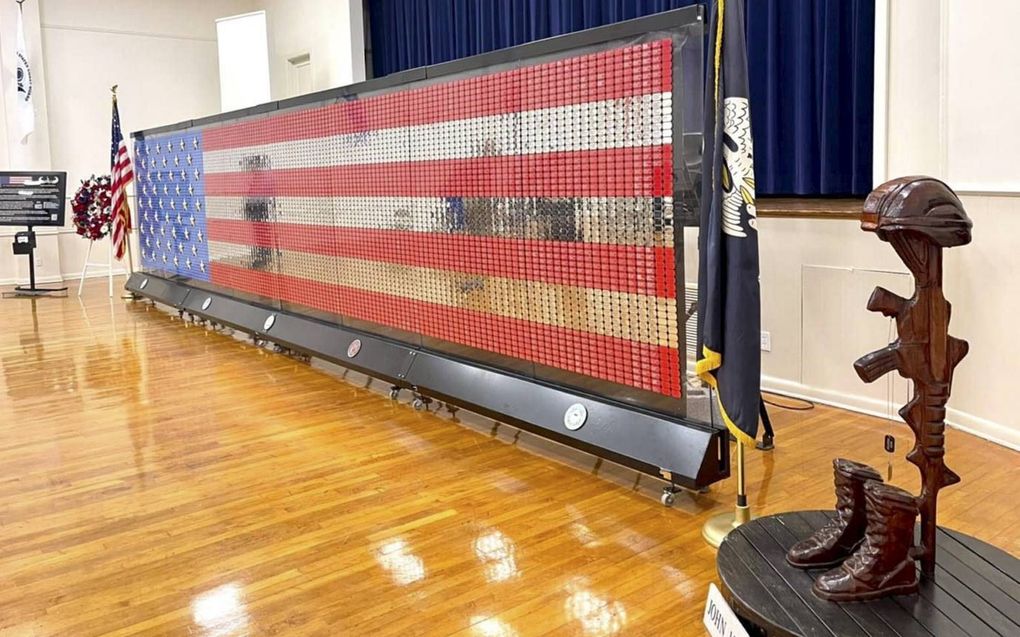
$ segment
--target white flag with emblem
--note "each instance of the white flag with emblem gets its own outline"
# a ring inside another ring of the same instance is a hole
[[[28,60],[25,42],[22,12],[19,5],[16,29],[16,71],[17,93],[16,123],[19,140],[23,142],[34,131],[35,125],[33,94],[33,84],[31,67]]]

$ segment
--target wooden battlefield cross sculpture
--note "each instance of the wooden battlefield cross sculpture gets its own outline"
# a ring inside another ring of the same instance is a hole
[[[904,177],[887,182],[872,192],[866,200],[862,217],[862,230],[876,233],[880,239],[890,243],[915,278],[915,291],[910,299],[905,299],[881,287],[875,289],[867,305],[868,309],[895,318],[899,337],[888,346],[859,358],[853,365],[861,379],[869,383],[894,370],[913,382],[914,396],[899,412],[915,434],[915,445],[906,458],[920,469],[922,483],[921,492],[917,500],[921,515],[921,543],[914,554],[921,562],[923,575],[933,577],[935,564],[937,497],[941,488],[958,483],[961,478],[945,466],[945,409],[951,390],[953,370],[968,352],[968,342],[948,335],[951,307],[942,292],[943,249],[968,244],[971,240],[972,223],[954,192],[945,183],[929,177]]]

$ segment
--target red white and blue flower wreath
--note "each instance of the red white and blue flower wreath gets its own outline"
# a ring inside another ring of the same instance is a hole
[[[111,181],[110,177],[93,175],[84,180],[72,199],[73,222],[77,234],[92,241],[104,238],[111,232],[112,215],[111,210],[111,195],[110,191]]]

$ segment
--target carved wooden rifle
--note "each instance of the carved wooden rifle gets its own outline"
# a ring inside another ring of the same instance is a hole
[[[875,288],[867,309],[895,318],[899,337],[890,345],[862,357],[853,364],[858,374],[868,384],[893,370],[913,382],[914,396],[899,412],[915,434],[915,445],[906,458],[920,469],[922,484],[918,505],[921,513],[922,541],[915,554],[922,562],[922,572],[929,577],[934,576],[937,499],[939,489],[960,482],[960,477],[945,466],[945,409],[951,389],[953,371],[969,350],[967,342],[947,334],[951,308],[942,291],[942,249],[970,243],[972,223],[954,192],[941,181],[926,177],[904,177],[883,184],[867,198],[862,217],[862,229],[876,233],[881,239],[890,243],[915,278],[915,292],[908,300],[880,287]]]

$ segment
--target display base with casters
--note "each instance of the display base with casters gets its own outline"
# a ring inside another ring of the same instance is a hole
[[[200,289],[180,281],[151,274],[133,273],[126,286],[129,291],[184,312],[252,335],[256,339],[282,345],[296,352],[317,357],[388,382],[394,398],[406,388],[424,411],[428,399],[463,408],[694,491],[729,476],[729,452],[725,429],[705,423],[642,410],[596,395],[456,358],[423,347]]]
[[[811,591],[815,578],[827,569],[803,570],[789,566],[785,554],[796,541],[806,538],[836,513],[832,511],[802,511],[757,518],[733,530],[722,543],[717,554],[717,567],[723,596],[751,634],[772,636],[835,635],[852,637],[924,635],[1020,635],[1020,560],[997,548],[968,535],[939,527],[937,533],[938,550],[934,579],[922,578],[918,593],[860,602],[835,603],[818,598]]]
[[[34,253],[36,246],[36,235],[32,226],[28,226],[27,231],[15,233],[15,239],[12,252],[16,255],[27,255],[29,259],[29,286],[16,286],[13,290],[3,292],[3,298],[31,297],[44,297],[48,296],[67,297],[67,287],[40,287],[36,285],[35,260]]]

